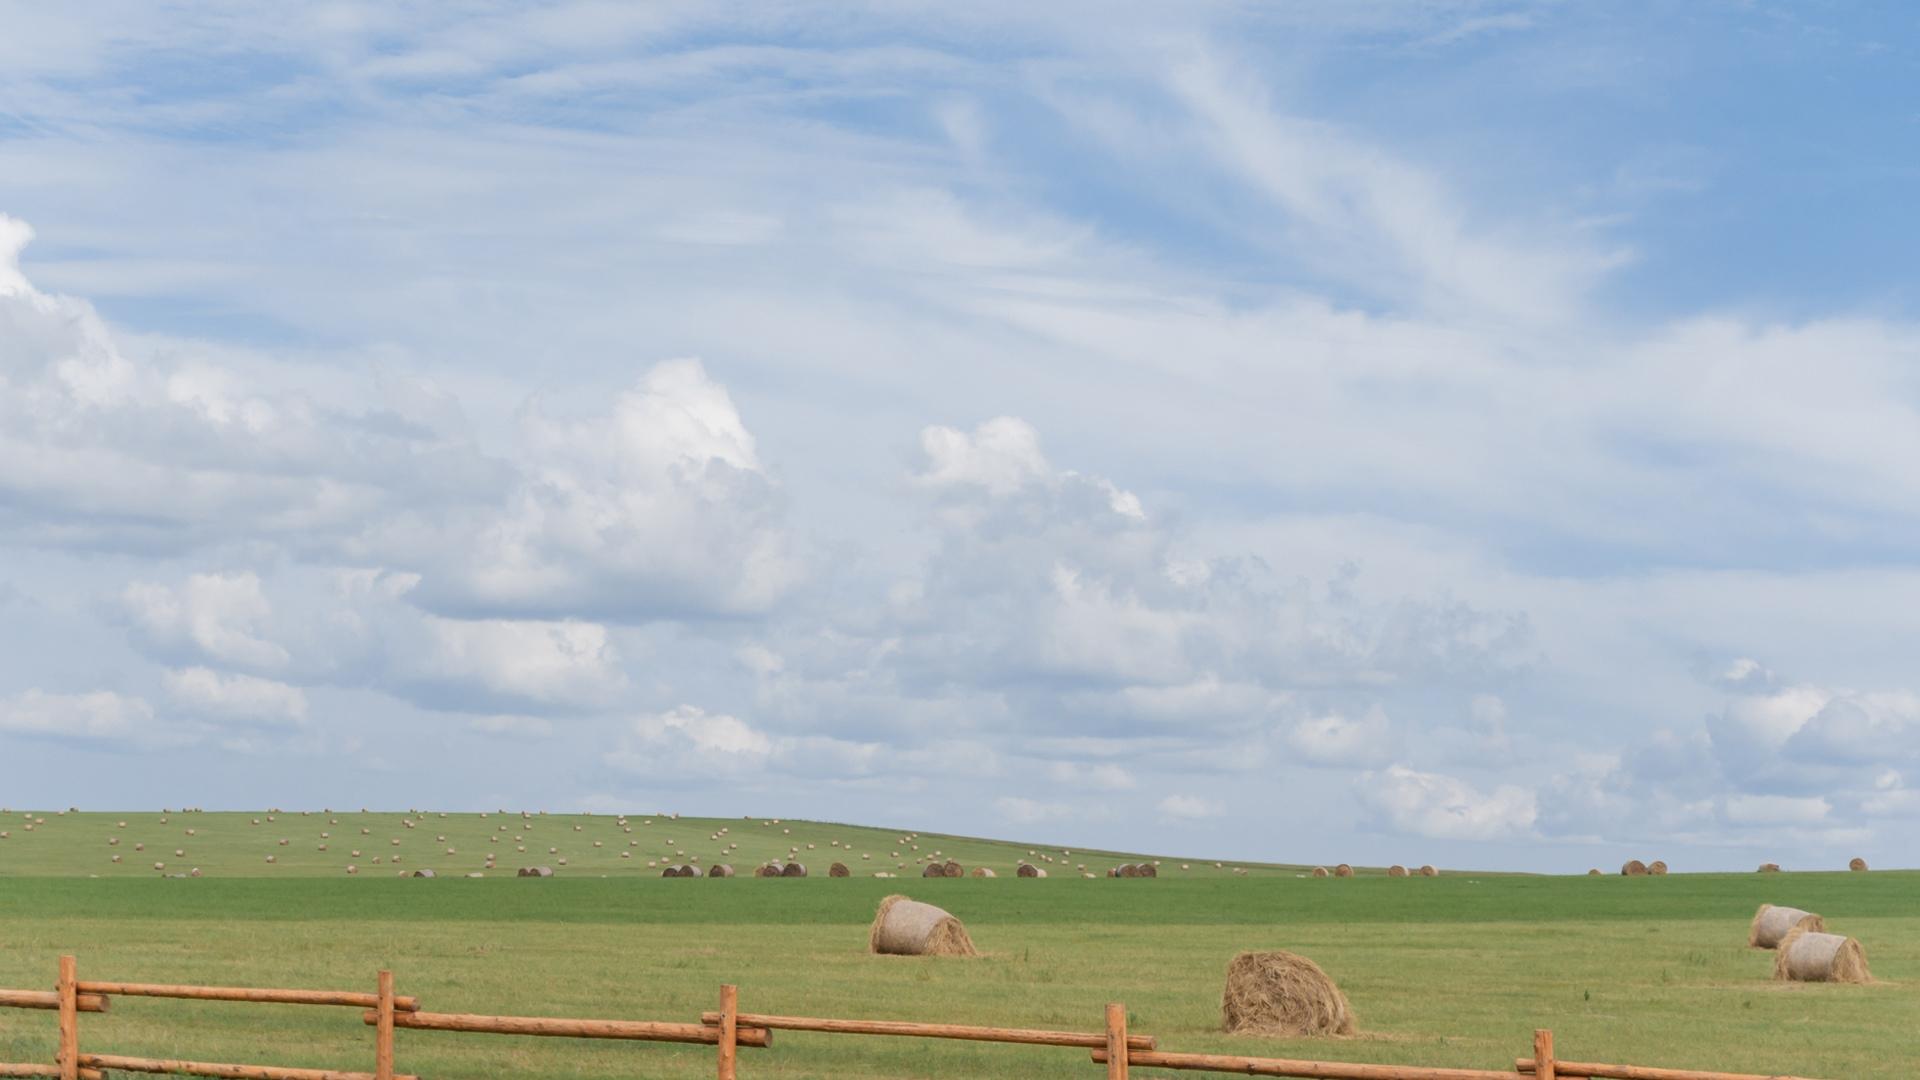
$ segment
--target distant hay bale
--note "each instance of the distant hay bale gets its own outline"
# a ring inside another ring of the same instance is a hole
[[[923,867],[922,878],[942,878],[946,877],[944,864],[932,863]]]
[[[1668,872],[1668,866],[1663,860],[1656,860],[1648,865],[1647,870],[1648,874],[1654,876],[1665,876]]]
[[[943,865],[943,872],[945,877],[952,878],[965,877],[965,871],[963,866],[955,860],[949,858]]]
[[[977,867],[971,872],[974,877],[994,878],[998,876],[993,869],[986,867]]]
[[[1756,872],[1765,873],[1777,873],[1781,871],[1780,864],[1768,862],[1769,863],[1761,863]]]
[[[517,872],[517,876],[531,878],[551,878],[554,873],[551,868],[544,866],[523,867]]]
[[[1409,876],[1407,869],[1403,865],[1395,864],[1388,868],[1388,876],[1392,878],[1404,878]]]
[[[1016,876],[1022,878],[1047,878],[1047,872],[1041,868],[1024,862],[1019,864],[1016,870]]]
[[[787,878],[803,878],[809,875],[807,868],[804,864],[797,862],[787,862],[783,868],[780,876]]]
[[[844,878],[850,876],[850,869],[843,863],[835,862],[830,865],[827,875],[831,878]]]
[[[1144,878],[1157,878],[1157,864],[1151,863],[1141,863],[1137,865],[1138,876]]]
[[[1824,921],[1820,915],[1796,908],[1762,903],[1750,923],[1749,948],[1774,949],[1795,929],[1818,933],[1825,931]]]
[[[1795,928],[1781,940],[1776,950],[1773,979],[1790,981],[1864,984],[1872,981],[1864,949],[1857,940],[1846,936],[1809,931]]]
[[[1849,871],[1863,872],[1868,871],[1869,868],[1867,863],[1863,858],[1855,857],[1849,861]]]
[[[1326,878],[1330,876],[1328,870],[1324,867],[1315,867],[1312,872],[1312,877],[1317,878]]]
[[[1622,876],[1644,876],[1648,874],[1648,866],[1636,858],[1623,864],[1620,872]]]
[[[1340,878],[1350,878],[1354,876],[1354,870],[1349,864],[1341,863],[1336,866],[1334,870],[1334,876]]]
[[[775,861],[760,865],[754,872],[754,876],[765,878],[775,878],[783,876],[784,865]]]
[[[1438,870],[1432,864],[1421,865],[1418,872],[1420,876],[1429,878],[1439,876]]]
[[[433,878],[437,876],[432,869],[427,868],[423,868],[413,872],[412,876],[415,878]]]
[[[1288,1037],[1355,1034],[1355,1020],[1348,1001],[1334,982],[1313,961],[1297,954],[1277,951],[1241,952],[1229,964],[1222,1001],[1223,1028],[1229,1033]]]
[[[1603,876],[1602,872],[1597,868],[1591,868],[1587,873],[1588,876],[1596,877]]]
[[[977,952],[963,924],[944,909],[895,894],[882,900],[870,929],[869,948],[873,954],[928,956],[976,956]]]
[[[709,878],[731,878],[735,876],[735,871],[732,864],[718,863],[710,866],[705,874]]]

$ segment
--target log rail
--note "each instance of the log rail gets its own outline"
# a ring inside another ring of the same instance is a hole
[[[1126,1080],[1132,1067],[1325,1080],[1809,1080],[1782,1074],[1750,1074],[1559,1060],[1550,1030],[1535,1031],[1532,1056],[1516,1058],[1512,1071],[1165,1052],[1151,1035],[1130,1033],[1124,1004],[1108,1004],[1101,1032],[1080,1032],[894,1020],[823,1018],[740,1012],[736,987],[722,986],[719,1010],[701,1013],[697,1022],[510,1016],[423,1011],[418,998],[396,995],[391,971],[379,971],[374,992],[228,987],[80,980],[74,957],[62,956],[54,991],[0,989],[0,1008],[57,1012],[59,1044],[52,1063],[0,1063],[0,1079],[103,1080],[108,1072],[211,1077],[220,1080],[420,1080],[395,1071],[395,1030],[407,1030],[692,1044],[716,1047],[718,1080],[737,1080],[738,1048],[769,1048],[774,1030],[853,1035],[946,1039],[1088,1050],[1110,1080]],[[374,1028],[373,1071],[190,1061],[80,1051],[80,1016],[107,1013],[113,997],[171,998],[191,1001],[361,1007],[363,1023]]]

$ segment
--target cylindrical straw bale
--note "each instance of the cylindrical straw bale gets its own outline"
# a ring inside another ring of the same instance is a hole
[[[804,864],[797,862],[788,862],[782,869],[780,877],[789,878],[805,878],[808,874],[807,868]]]
[[[1284,951],[1238,953],[1229,964],[1222,1002],[1223,1028],[1229,1033],[1293,1037],[1319,1035],[1352,1035],[1356,1029],[1353,1013],[1343,993],[1325,972],[1308,958]]]
[[[834,862],[829,866],[828,874],[830,878],[844,878],[850,876],[850,870],[844,863],[838,862]]]
[[[1409,876],[1407,869],[1401,865],[1396,864],[1389,867],[1388,872],[1388,876],[1392,878],[1404,878]]]
[[[1341,863],[1334,868],[1334,876],[1341,878],[1350,878],[1354,876],[1354,870],[1349,864]]]
[[[965,877],[965,872],[964,867],[955,860],[949,858],[943,865],[944,876],[951,878]]]
[[[1648,866],[1637,858],[1623,864],[1621,871],[1621,876],[1645,876],[1648,872]]]
[[[1824,921],[1820,915],[1796,908],[1762,903],[1757,910],[1750,925],[1749,947],[1774,950],[1788,934],[1796,929],[1818,932],[1825,932]]]
[[[976,956],[977,952],[963,924],[948,912],[935,906],[914,901],[902,895],[891,895],[881,902],[870,930],[869,949],[874,954],[929,956]]]
[[[1418,873],[1421,877],[1437,877],[1439,874],[1438,870],[1430,864],[1420,866]]]
[[[1312,872],[1312,877],[1317,878],[1325,878],[1329,877],[1329,871],[1324,867],[1315,867]]]
[[[1654,876],[1665,876],[1668,872],[1668,865],[1662,860],[1655,860],[1647,866],[1647,874]]]
[[[998,876],[993,869],[986,867],[977,867],[970,873],[975,877],[993,878]]]
[[[706,876],[710,878],[731,878],[735,876],[735,869],[731,864],[717,863],[709,866]]]
[[[1863,984],[1872,981],[1864,949],[1857,940],[1846,936],[1793,929],[1781,940],[1776,951],[1773,977],[1777,980]]]
[[[1849,861],[1849,870],[1859,872],[1864,872],[1869,870],[1867,862],[1863,858],[1855,857]]]
[[[1023,878],[1047,878],[1047,872],[1042,868],[1023,862],[1018,865],[1016,872],[1017,876]]]

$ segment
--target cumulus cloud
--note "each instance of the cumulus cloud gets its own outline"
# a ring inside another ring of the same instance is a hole
[[[1187,794],[1173,794],[1163,797],[1155,805],[1162,818],[1180,821],[1193,821],[1222,816],[1226,812],[1224,804],[1218,801]]]
[[[1287,745],[1303,759],[1317,764],[1357,767],[1380,763],[1393,752],[1385,711],[1376,706],[1354,719],[1335,713],[1305,718],[1294,723],[1286,733]]]
[[[774,767],[820,779],[840,779],[871,774],[883,757],[907,766],[906,773],[918,772],[906,755],[894,755],[889,747],[817,735],[773,735],[731,714],[711,712],[695,705],[681,705],[665,712],[644,714],[632,719],[627,736],[604,759],[615,770],[661,782],[700,785],[715,776],[751,777]]]
[[[1427,838],[1482,841],[1511,839],[1531,834],[1539,813],[1536,793],[1515,785],[1502,785],[1487,793],[1453,776],[1418,771],[1399,764],[1382,771],[1363,774],[1357,785],[1362,802],[1372,810],[1384,826],[1395,832]]]
[[[108,691],[73,694],[51,693],[34,689],[0,700],[0,732],[81,741],[121,744],[143,743],[156,735],[154,710],[145,700]]]
[[[204,667],[192,667],[165,672],[163,685],[170,702],[193,715],[224,723],[247,726],[280,727],[303,724],[308,715],[308,700],[304,691],[284,683],[243,674],[223,674]]]
[[[1121,765],[1109,763],[1095,764],[1056,762],[1047,769],[1047,776],[1050,781],[1059,785],[1109,791],[1130,790],[1136,786],[1136,781],[1131,772]]]
[[[260,636],[273,611],[257,576],[252,571],[230,574],[193,574],[177,587],[139,581],[124,588],[120,601],[136,632],[167,653],[193,653],[228,664],[264,669],[283,667],[290,658],[284,647]]]
[[[1002,796],[995,799],[994,808],[1001,818],[1008,823],[1018,825],[1030,825],[1065,820],[1076,816],[1077,812],[1074,806],[1065,802],[1038,800],[1022,796]]]

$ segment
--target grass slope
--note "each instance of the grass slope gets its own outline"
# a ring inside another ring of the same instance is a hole
[[[1631,879],[1450,875],[1428,880],[1199,877],[1151,880],[679,881],[653,879],[158,879],[149,874],[124,880],[11,877],[0,882],[0,987],[48,987],[60,952],[79,954],[83,977],[367,989],[382,965],[432,1010],[688,1020],[715,1002],[719,982],[739,983],[745,1010],[1096,1029],[1105,1001],[1125,1000],[1133,1026],[1174,1049],[1509,1069],[1537,1026],[1554,1027],[1562,1054],[1645,1064],[1886,1080],[1914,1076],[1914,1033],[1920,1022],[1920,873],[1694,875]],[[173,1057],[369,1069],[371,1041],[354,1011],[128,1000],[108,1015],[83,1017],[84,1041],[95,1049]],[[773,1050],[743,1052],[743,1075],[755,1077],[972,1077],[1099,1074],[1081,1052],[781,1033]],[[401,1032],[400,1065],[438,1080],[515,1075],[591,1078],[711,1076],[711,1053],[691,1048]],[[1228,1037],[1217,1032],[1220,976],[1235,950],[1274,946],[1311,955],[1347,989],[1364,1032],[1358,1039],[1293,1041]],[[1761,899],[1807,906],[1867,944],[1879,983],[1868,987],[1781,985],[1768,981],[1771,955],[1744,948],[1746,922]],[[879,898],[898,888],[959,913],[987,955],[977,960],[922,961],[865,955],[866,924]],[[51,1014],[0,1011],[0,1060],[50,1060],[54,1026]]]
[[[200,870],[208,877],[340,876],[353,864],[361,876],[394,876],[427,867],[444,876],[484,871],[486,855],[497,856],[497,875],[528,865],[547,865],[565,876],[656,876],[667,862],[731,863],[742,876],[769,860],[795,858],[823,877],[832,861],[843,861],[860,877],[883,871],[914,878],[934,853],[1011,876],[1022,859],[1048,869],[1050,877],[1079,875],[1081,867],[1100,876],[1115,863],[1154,859],[1156,855],[1075,849],[830,823],[752,818],[724,819],[632,815],[624,820],[610,815],[408,814],[326,811],[282,813],[90,813],[32,812],[10,809],[0,813],[0,876],[143,877]],[[1227,864],[1160,856],[1162,875],[1229,876],[1237,866],[1254,875],[1296,874],[1311,868],[1257,863]]]

